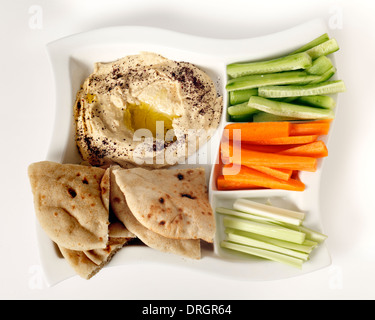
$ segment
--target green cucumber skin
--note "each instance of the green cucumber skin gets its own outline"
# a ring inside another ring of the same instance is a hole
[[[238,90],[229,92],[229,101],[230,105],[234,105],[239,104],[244,102],[248,102],[248,101],[251,96],[258,95],[258,89],[256,88],[252,88],[254,89],[242,90]]]
[[[246,76],[241,78],[233,79],[228,82],[226,86],[226,90],[229,91],[248,89],[258,88],[258,92],[261,87],[266,86],[275,85],[298,84],[305,84],[309,83],[313,81],[317,81],[320,77],[315,75],[309,75],[303,71],[291,71],[287,72],[284,72],[272,74],[256,75]]]
[[[329,109],[323,109],[294,104],[271,100],[265,98],[259,97],[251,97],[249,101],[249,106],[257,109],[261,111],[269,113],[280,116],[296,118],[301,119],[333,119],[334,115],[333,111]]]
[[[315,84],[310,84],[302,86],[267,86],[260,88],[258,92],[260,97],[269,98],[274,98],[297,97],[304,96],[321,95],[332,94],[346,91],[345,83],[341,80],[337,80],[335,81],[326,81],[321,83]]]
[[[294,54],[307,51],[308,50],[320,44],[329,40],[330,39],[327,33],[324,34],[314,39],[308,43],[291,53],[291,55]]]
[[[325,73],[327,71],[334,67],[331,60],[327,57],[325,56],[321,56],[314,61],[312,66],[306,69],[306,72],[309,74],[317,75],[321,75]]]
[[[330,39],[306,51],[306,53],[308,53],[312,59],[313,61],[321,56],[325,56],[333,53],[339,50],[338,42],[334,39]]]
[[[261,61],[246,63],[237,63],[231,64],[227,66],[227,73],[231,78],[236,78],[248,75],[263,74],[275,73],[279,72],[297,70],[301,69],[305,69],[312,66],[312,60],[309,54],[305,52],[301,52],[293,55],[285,56],[275,59],[265,61]]]
[[[248,102],[245,102],[243,103],[228,107],[228,114],[231,116],[244,116],[251,115],[257,112],[259,110],[250,107],[248,106]]]
[[[335,101],[332,97],[328,96],[324,96],[318,95],[316,96],[311,96],[299,97],[294,101],[298,104],[303,104],[316,107],[328,109],[334,109],[336,105]]]

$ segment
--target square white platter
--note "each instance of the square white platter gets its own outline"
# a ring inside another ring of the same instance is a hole
[[[217,159],[220,139],[224,128],[228,123],[226,115],[227,95],[225,91],[226,73],[226,65],[233,62],[268,59],[289,53],[313,39],[328,31],[324,21],[317,19],[277,33],[255,38],[230,40],[204,38],[155,28],[123,26],[101,29],[75,35],[52,42],[47,47],[55,79],[56,109],[55,124],[47,160],[63,163],[80,163],[80,159],[76,147],[74,137],[73,105],[76,93],[84,80],[92,71],[95,62],[113,61],[124,56],[145,51],[155,52],[174,60],[191,62],[208,73],[217,86],[218,93],[224,97],[224,107],[221,123],[212,139],[197,154],[178,167],[205,167],[209,192],[209,198],[213,209],[219,206],[231,206],[234,200],[240,197],[266,201],[288,208],[298,209],[306,212],[305,225],[324,233],[320,220],[319,199],[319,188],[322,162],[319,163],[318,171],[314,173],[302,173],[301,178],[308,186],[304,192],[291,192],[280,190],[218,191],[215,182],[219,168],[215,163]],[[191,260],[174,255],[160,252],[141,245],[128,245],[117,253],[107,267],[137,264],[160,264],[174,265],[178,268],[189,268],[218,276],[249,281],[260,281],[281,279],[298,276],[329,266],[331,262],[330,255],[324,243],[317,248],[301,270],[259,258],[234,255],[222,250],[218,245],[223,235],[220,216],[217,216],[217,230],[214,244],[202,246],[202,260]],[[47,284],[52,286],[76,274],[61,256],[53,243],[36,222],[40,256]],[[326,142],[329,137],[323,137]],[[202,155],[203,162],[199,160]]]

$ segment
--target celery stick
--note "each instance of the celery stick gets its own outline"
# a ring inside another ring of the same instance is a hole
[[[310,240],[306,240],[301,244],[294,243],[287,241],[285,241],[268,237],[257,234],[252,233],[234,229],[232,228],[226,228],[225,231],[227,233],[232,233],[247,237],[272,244],[281,247],[297,251],[303,252],[308,254],[312,252],[312,251],[318,244],[318,243]]]
[[[337,80],[335,81],[327,81],[317,84],[310,84],[302,86],[295,85],[285,86],[276,86],[276,85],[259,88],[258,92],[260,96],[267,98],[272,98],[295,97],[304,96],[319,95],[332,94],[346,91],[345,83],[341,80]]]
[[[300,104],[310,105],[310,106],[323,108],[328,109],[334,109],[336,105],[336,104],[335,100],[331,97],[329,96],[318,95],[314,96],[310,96],[300,97],[295,100],[295,103]]]
[[[230,105],[234,105],[239,104],[245,102],[247,102],[251,96],[256,95],[258,95],[258,89],[256,88],[252,89],[244,90],[231,91],[229,94],[229,101]]]
[[[252,214],[282,222],[298,226],[302,224],[302,221],[306,215],[302,212],[294,211],[269,205],[246,199],[238,199],[233,203],[233,208],[240,211]]]
[[[229,80],[225,88],[229,91],[258,88],[259,93],[259,87],[275,85],[298,84],[306,84],[319,79],[319,76],[313,75],[309,75],[304,71],[289,71],[283,72],[270,74],[245,76],[243,77]]]
[[[292,242],[300,244],[304,242],[305,238],[305,233],[301,232],[277,225],[273,225],[257,222],[230,217],[224,217],[223,222],[224,226],[232,228],[250,232],[278,239]]]
[[[242,116],[251,115],[257,112],[258,112],[258,110],[254,108],[249,107],[248,105],[248,101],[243,103],[242,103],[228,107],[228,109],[227,111],[230,116]]]
[[[324,241],[328,238],[328,236],[317,231],[311,229],[304,226],[290,226],[290,229],[292,229],[296,231],[299,231],[304,233],[307,240],[313,241],[318,243],[322,243]]]
[[[259,240],[244,236],[233,233],[228,232],[227,235],[226,240],[243,245],[254,247],[284,254],[307,261],[309,257],[309,255],[305,253],[296,251],[265,242]]]
[[[274,219],[270,219],[265,217],[259,216],[249,213],[242,212],[237,210],[230,209],[221,207],[217,207],[215,211],[217,212],[215,213],[232,216],[240,218],[257,222],[268,223],[272,223]]]
[[[274,252],[267,250],[241,245],[224,240],[220,244],[222,248],[230,249],[236,251],[241,252],[271,260],[295,267],[301,269],[303,264],[303,260],[286,255]]]
[[[309,54],[305,52],[301,52],[293,55],[285,56],[275,59],[265,61],[261,61],[246,63],[239,63],[229,64],[227,67],[227,73],[230,77],[235,78],[241,77],[246,75],[275,73],[284,71],[288,71],[302,69],[306,69],[312,65],[312,60]]]
[[[336,40],[334,39],[330,39],[314,47],[309,49],[305,52],[309,54],[312,59],[314,60],[320,57],[320,56],[324,56],[335,52],[339,50],[339,46]]]
[[[330,119],[334,118],[333,110],[299,105],[277,101],[272,100],[256,96],[250,98],[249,102],[249,106],[274,115],[283,116],[301,119]]]
[[[306,71],[309,74],[317,75],[321,75],[325,73],[327,71],[334,67],[331,60],[327,57],[325,56],[321,56],[314,61],[311,67],[307,68]]]
[[[314,39],[308,43],[291,53],[292,54],[301,53],[299,52],[304,52],[320,44],[329,40],[329,37],[327,33],[326,33]]]

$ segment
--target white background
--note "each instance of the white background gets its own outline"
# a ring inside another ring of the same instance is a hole
[[[187,1],[147,0],[130,1],[108,0],[104,1],[72,0],[2,0],[0,6],[0,78],[1,120],[0,247],[2,258],[0,266],[0,298],[5,299],[371,299],[375,298],[375,163],[375,80],[375,18],[375,2],[370,0],[344,1],[289,1],[191,0]],[[186,269],[182,270],[162,264],[106,268],[89,281],[74,277],[48,289],[43,281],[37,249],[33,203],[26,167],[33,162],[44,160],[48,149],[54,121],[54,90],[52,74],[45,47],[48,42],[76,33],[103,27],[121,25],[141,25],[164,28],[195,35],[219,38],[245,38],[268,34],[294,26],[314,18],[323,18],[331,28],[330,35],[338,40],[341,48],[336,58],[340,76],[346,83],[348,91],[340,96],[339,109],[329,145],[330,155],[325,161],[321,187],[321,213],[325,232],[328,236],[327,245],[332,255],[332,266],[315,272],[291,279],[265,282],[234,281]],[[34,21],[34,5],[42,11],[42,20]]]

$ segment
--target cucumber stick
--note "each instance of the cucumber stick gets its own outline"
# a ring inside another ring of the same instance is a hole
[[[258,110],[254,108],[249,107],[248,105],[248,101],[246,102],[231,106],[228,107],[228,114],[231,116],[248,116],[258,112]]]
[[[267,98],[276,98],[295,97],[317,95],[321,95],[332,94],[346,91],[345,83],[341,80],[337,80],[335,81],[326,81],[321,83],[315,84],[310,84],[302,86],[269,86],[263,87],[258,89],[259,96]]]
[[[258,89],[256,88],[252,89],[242,90],[232,91],[229,94],[229,99],[230,105],[234,105],[239,104],[244,102],[248,102],[248,101],[251,96],[258,95]]]
[[[325,33],[309,42],[293,52],[290,54],[295,54],[297,53],[304,52],[320,44],[329,40],[329,37],[327,33]]]
[[[258,96],[254,96],[249,99],[249,106],[258,110],[279,116],[285,116],[300,119],[333,119],[334,115],[333,110],[329,109],[324,109],[289,103],[271,100]]]
[[[254,75],[246,76],[239,78],[229,80],[226,86],[227,91],[241,90],[246,89],[258,88],[259,93],[260,88],[264,86],[278,85],[293,84],[306,84],[315,81],[319,80],[320,76],[312,75],[307,74],[305,71],[289,71],[287,72],[283,72],[270,74]]]
[[[321,75],[325,73],[327,71],[334,67],[331,60],[327,57],[325,56],[321,56],[314,61],[311,67],[307,68],[306,71],[309,74],[317,75]]]
[[[300,97],[295,100],[295,103],[305,105],[322,108],[330,109],[334,109],[336,105],[336,104],[335,100],[331,97],[327,95],[328,96],[320,95],[317,95],[313,96],[308,96]]]
[[[329,54],[333,53],[339,50],[339,46],[336,40],[334,39],[330,39],[306,51],[306,53],[310,54],[311,59],[315,60],[321,56],[325,56]]]
[[[246,63],[239,63],[229,64],[227,67],[227,73],[231,78],[236,78],[248,75],[259,74],[264,74],[295,70],[301,69],[305,69],[312,66],[312,59],[310,55],[305,52],[299,53],[275,59],[265,61],[261,61]]]

